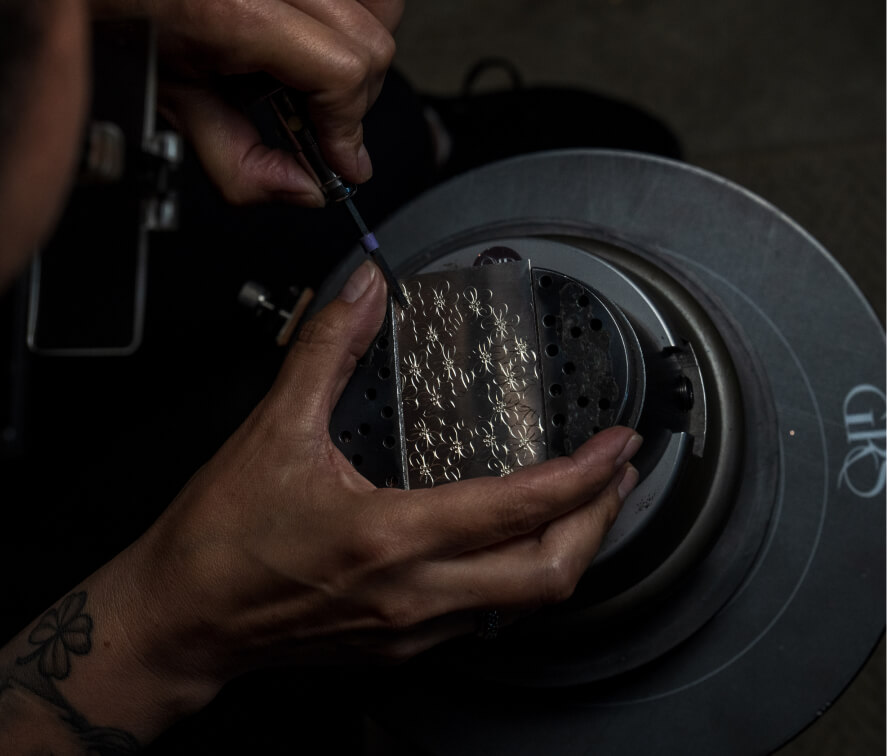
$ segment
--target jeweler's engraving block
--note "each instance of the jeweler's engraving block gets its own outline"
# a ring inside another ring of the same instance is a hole
[[[416,276],[404,284],[408,306],[397,313],[395,331],[397,340],[408,487],[422,487],[484,475],[502,475],[546,459],[544,402],[530,263],[513,262]]]

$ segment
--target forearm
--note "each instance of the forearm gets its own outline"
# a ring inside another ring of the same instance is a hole
[[[94,574],[28,626],[0,650],[0,753],[111,754],[134,753],[179,718],[204,706],[214,695],[219,686],[191,675],[187,664],[181,664],[181,673],[169,651],[178,644],[169,636],[174,623],[159,623],[147,604],[159,591],[145,591],[142,578],[132,571],[135,560],[130,549]],[[164,662],[153,666],[162,653]]]

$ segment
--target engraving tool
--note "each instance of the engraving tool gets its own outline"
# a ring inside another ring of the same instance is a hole
[[[379,249],[379,244],[374,234],[370,231],[353,202],[356,187],[342,180],[341,176],[331,169],[326,162],[305,117],[298,112],[285,88],[279,87],[268,96],[272,109],[297,158],[300,162],[315,178],[319,187],[327,200],[345,205],[360,234],[359,241],[364,251],[380,269],[385,279],[390,294],[403,308],[408,305],[400,285]]]

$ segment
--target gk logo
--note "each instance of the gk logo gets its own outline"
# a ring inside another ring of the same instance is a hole
[[[850,447],[838,477],[838,486],[844,485],[858,497],[873,498],[884,491],[887,474],[887,449],[887,429],[884,424],[887,419],[887,400],[883,391],[874,386],[865,384],[854,387],[844,399],[844,422],[848,443]]]

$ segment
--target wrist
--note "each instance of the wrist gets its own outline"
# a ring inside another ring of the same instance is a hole
[[[191,617],[175,608],[182,605],[161,583],[164,570],[146,560],[146,545],[140,540],[84,581],[71,595],[83,597],[81,628],[89,626],[88,652],[70,658],[70,673],[61,679],[48,680],[67,704],[93,726],[114,729],[131,734],[143,746],[178,720],[200,710],[216,696],[223,681],[208,674],[203,652],[189,645]],[[35,624],[23,634],[23,644]],[[81,639],[80,649],[86,648],[85,640]]]
[[[121,705],[122,716],[145,719],[148,713],[150,738],[161,732],[174,722],[203,708],[215,697],[227,678],[218,671],[222,667],[207,638],[211,631],[208,623],[203,620],[192,598],[178,586],[195,587],[180,570],[180,565],[164,564],[153,547],[153,531],[150,531],[96,574],[97,584],[93,590],[102,613],[102,621],[96,623],[96,643],[101,654],[108,697],[129,696],[135,705],[131,708]]]

